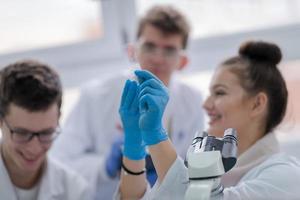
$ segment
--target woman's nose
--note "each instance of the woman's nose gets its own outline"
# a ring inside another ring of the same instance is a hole
[[[208,110],[212,109],[213,105],[212,101],[211,96],[208,96],[203,103],[202,107],[206,110]]]

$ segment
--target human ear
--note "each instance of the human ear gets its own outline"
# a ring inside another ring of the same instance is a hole
[[[268,98],[265,92],[259,92],[258,94],[254,96],[252,104],[252,115],[256,116],[259,115],[265,114],[267,110],[268,100]]]
[[[188,57],[186,55],[182,55],[180,59],[180,61],[178,70],[180,71],[184,69],[187,65],[189,61]]]
[[[127,47],[127,55],[130,61],[136,62],[134,61],[138,60],[135,58],[137,57],[136,54],[136,50],[134,44],[128,44]]]

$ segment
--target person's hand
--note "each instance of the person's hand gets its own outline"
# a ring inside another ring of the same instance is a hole
[[[151,187],[153,187],[157,179],[157,174],[155,170],[152,170],[148,171],[147,169],[146,174],[146,176],[147,180]]]
[[[152,188],[155,183],[157,179],[157,174],[153,163],[152,160],[151,156],[148,153],[146,156],[146,177],[148,181]]]
[[[141,132],[139,126],[139,121],[140,117],[139,110],[139,103],[138,99],[139,89],[136,82],[134,81],[127,80],[124,88],[121,100],[121,104],[119,109],[119,113],[123,124],[124,134],[124,146],[123,155],[128,158],[132,160],[139,160],[144,159],[146,154],[145,151],[145,146],[143,142]]]
[[[105,167],[107,174],[110,178],[114,178],[118,176],[119,176],[121,168],[122,158],[122,147],[124,143],[124,138],[125,137],[121,136],[117,138],[116,138],[112,144],[111,147],[110,151],[106,159],[105,163]]]
[[[168,137],[162,125],[162,119],[165,108],[169,99],[168,90],[160,80],[151,73],[147,71],[141,70],[136,70],[134,74],[138,77],[139,83],[139,96],[138,94],[139,102],[139,107],[140,113],[139,126],[141,130],[143,139],[146,145],[153,145],[161,142],[168,139]]]

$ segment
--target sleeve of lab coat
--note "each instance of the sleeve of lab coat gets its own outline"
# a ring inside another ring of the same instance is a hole
[[[273,161],[270,158],[270,161],[259,166],[253,169],[246,174],[237,186],[230,187],[225,189],[223,195],[223,200],[248,200],[256,199],[254,200],[283,199],[299,199],[300,195],[299,185],[300,179],[300,169],[299,161],[288,160],[282,161]],[[169,170],[164,180],[160,185],[156,184],[151,191],[147,193],[145,199],[183,199],[188,185],[188,174],[187,169],[184,165],[182,160],[178,157]]]
[[[144,195],[140,200],[152,200],[167,199],[182,200],[184,196],[188,181],[187,169],[185,167],[183,161],[180,157],[177,157],[177,158],[169,170],[166,176],[161,184],[157,182],[155,184],[152,189],[151,189],[149,185],[148,185]],[[120,200],[119,185],[113,197],[114,200]]]
[[[50,154],[57,159],[73,168],[74,170],[79,172],[92,185],[96,187],[99,179],[104,180],[108,178],[105,172],[104,166],[104,162],[105,156],[95,152],[94,149],[95,148],[94,135],[90,129],[91,123],[92,122],[91,109],[96,109],[92,107],[95,106],[91,99],[90,95],[92,91],[91,91],[84,88],[81,90],[81,94],[78,101],[74,106],[63,127],[62,132],[54,143],[52,148]],[[98,188],[94,188],[95,192]]]
[[[115,200],[119,200],[121,199],[120,190],[120,183],[117,187],[117,188],[114,194],[112,199]],[[147,188],[145,192],[143,197],[139,199],[142,200],[150,200],[149,197],[149,193],[151,190],[151,188],[149,184],[147,184]]]
[[[165,199],[169,199],[180,200],[184,199],[185,192],[187,188],[188,184],[188,173],[187,169],[184,164],[182,159],[178,156],[177,158],[168,171],[164,179],[161,184],[157,182],[156,182],[154,186],[150,191],[146,192],[146,194],[143,198],[143,200]]]

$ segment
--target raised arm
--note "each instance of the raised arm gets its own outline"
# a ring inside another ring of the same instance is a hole
[[[138,199],[142,198],[147,188],[146,178],[143,172],[145,167],[145,146],[148,146],[156,170],[158,175],[158,181],[161,182],[172,165],[177,158],[177,154],[168,138],[167,134],[162,125],[162,117],[169,98],[167,89],[162,82],[149,72],[145,71],[136,71],[135,73],[139,81],[139,85],[134,81],[128,80],[125,85],[122,96],[121,104],[119,112],[120,114],[124,129],[124,138],[123,163],[120,186],[120,191],[121,199]]]
[[[165,176],[171,166],[177,157],[177,153],[172,145],[162,124],[162,117],[169,98],[168,90],[161,81],[149,72],[145,71],[136,71],[135,73],[138,78],[140,85],[139,101],[140,117],[139,126],[141,130],[142,136],[144,142],[149,148],[150,153],[156,170],[158,175],[158,181],[161,182]]]
[[[142,197],[147,187],[147,184],[144,171],[145,167],[145,145],[143,144],[142,137],[139,127],[139,120],[140,116],[138,104],[138,93],[139,89],[136,82],[134,81],[127,80],[123,92],[119,111],[123,125],[124,131],[124,139],[123,160],[120,187],[120,191],[121,199],[138,199]]]

